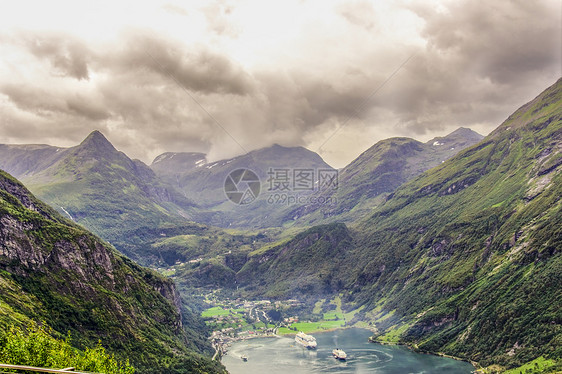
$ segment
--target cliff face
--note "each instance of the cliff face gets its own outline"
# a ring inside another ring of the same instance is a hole
[[[24,319],[44,321],[62,335],[70,331],[77,346],[81,347],[93,345],[99,338],[113,352],[122,357],[128,357],[139,372],[155,372],[151,367],[165,367],[160,361],[168,360],[185,362],[186,366],[216,366],[192,351],[195,346],[193,340],[204,341],[204,337],[196,331],[186,331],[183,326],[178,294],[173,283],[154,272],[141,267],[119,254],[105,243],[81,227],[72,223],[38,200],[17,181],[4,172],[0,172],[0,290],[0,304],[5,303]],[[29,298],[29,303],[14,303],[14,288]],[[8,324],[0,312],[0,325]]]

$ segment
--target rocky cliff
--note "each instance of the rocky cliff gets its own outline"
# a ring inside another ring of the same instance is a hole
[[[194,351],[205,349],[204,335],[188,326],[182,326],[179,297],[173,283],[150,270],[141,267],[119,254],[107,244],[81,227],[65,219],[52,209],[38,200],[16,180],[4,172],[0,172],[0,286],[2,290],[0,304],[11,310],[12,319],[0,312],[0,324],[24,323],[29,320],[44,321],[62,335],[70,332],[77,347],[88,347],[100,340],[117,356],[130,358],[138,372],[174,372],[173,365],[196,368],[206,368],[200,372],[221,371],[220,367]],[[19,293],[25,295],[28,301],[22,302]]]

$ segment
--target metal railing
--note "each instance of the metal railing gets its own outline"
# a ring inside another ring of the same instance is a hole
[[[102,374],[100,373],[82,372],[74,371],[76,368],[72,367],[62,369],[42,368],[28,366],[18,365],[4,364],[0,364],[0,369],[9,369],[23,371],[28,371],[42,373],[61,373],[70,374],[68,373],[77,374]]]

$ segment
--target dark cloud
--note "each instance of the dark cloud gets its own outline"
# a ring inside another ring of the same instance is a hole
[[[526,80],[528,76],[547,71],[560,62],[560,4],[542,1],[501,1],[495,2],[466,1],[449,3],[447,13],[439,13],[423,11],[419,14],[427,21],[423,34],[429,42],[429,51],[452,55],[462,62],[460,67],[480,78],[490,79],[493,83],[513,85]]]
[[[189,49],[177,42],[141,32],[130,32],[124,36],[122,49],[114,55],[106,56],[111,68],[121,71],[138,70],[148,70],[158,74],[167,80],[171,79],[178,82],[185,88],[206,94],[215,93],[243,95],[252,93],[252,84],[251,77],[237,64],[226,57],[201,46]]]
[[[25,33],[21,36],[25,42],[27,47],[32,54],[39,58],[48,60],[52,65],[54,73],[79,79],[89,79],[89,71],[87,62],[90,52],[84,44],[77,40],[67,35],[47,33],[39,35],[37,34]]]
[[[91,99],[92,98],[87,98],[77,94],[72,97],[67,98],[66,101],[67,108],[78,115],[85,117],[91,120],[96,121],[104,120],[110,118],[111,113],[107,111],[106,106],[102,106],[101,103]]]
[[[386,40],[370,2],[363,1],[345,2],[335,8],[335,17],[341,24],[323,29],[312,23],[296,45],[284,45],[278,61],[273,59],[266,64],[242,65],[215,45],[186,42],[143,29],[129,30],[107,44],[92,44],[69,35],[38,32],[15,33],[8,44],[29,54],[26,65],[15,61],[8,66],[14,74],[0,75],[0,105],[4,140],[35,141],[40,133],[57,144],[79,141],[93,129],[101,129],[117,147],[131,156],[148,161],[163,151],[202,151],[211,153],[211,158],[229,157],[247,150],[275,144],[310,146],[313,150],[330,137],[325,149],[334,155],[333,166],[341,166],[381,138],[398,135],[419,137],[441,135],[460,126],[474,127],[483,132],[490,131],[517,108],[556,80],[561,74],[560,7],[556,1],[514,1],[479,2],[469,1],[447,2],[437,10],[424,2],[410,3],[402,9],[421,23],[420,40]],[[236,38],[236,25],[231,24],[232,7],[222,2],[212,2],[202,11],[214,38]],[[164,6],[166,11],[187,16],[192,14],[174,6]],[[381,86],[408,57],[414,55],[412,59],[385,84]],[[45,65],[49,76],[42,76]]]
[[[467,126],[485,122],[492,128],[496,126],[520,105],[554,82],[560,74],[561,25],[559,4],[545,1],[532,2],[518,1],[481,2],[463,1],[448,3],[445,9],[437,11],[424,5],[411,8],[426,22],[422,34],[427,41],[426,48],[417,52],[415,57],[381,95],[379,105],[385,108],[390,108],[398,114],[398,127],[405,133],[422,134],[446,128],[452,124]]]
[[[56,90],[45,89],[31,84],[5,84],[0,86],[0,92],[7,96],[20,110],[51,118],[60,115],[80,116],[90,120],[97,121],[109,118],[110,114],[101,103],[95,101],[77,94],[63,93]]]
[[[58,97],[58,95],[51,95],[45,90],[39,87],[35,87],[24,84],[2,84],[0,87],[0,92],[7,96],[20,110],[38,114],[42,114],[51,115],[57,112],[64,112],[66,107],[64,100]]]

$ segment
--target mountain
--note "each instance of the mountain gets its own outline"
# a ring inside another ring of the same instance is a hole
[[[177,178],[188,171],[196,168],[196,167],[207,163],[206,155],[204,153],[192,152],[166,152],[156,157],[150,166],[153,171],[162,178],[167,178],[170,182],[174,183],[178,182]]]
[[[182,160],[176,164],[170,161],[171,154],[165,154],[157,157],[151,167],[158,175],[172,185],[185,193],[186,197],[198,204],[200,209],[197,219],[205,223],[225,227],[259,227],[282,226],[281,215],[275,215],[284,209],[283,205],[268,203],[267,198],[272,195],[268,192],[270,176],[267,171],[274,170],[287,171],[290,176],[294,169],[313,169],[315,173],[319,170],[333,170],[319,155],[302,147],[286,147],[276,144],[270,147],[259,149],[234,158],[207,163],[198,162],[204,158],[194,160],[200,156],[192,157],[188,154],[180,154]],[[239,169],[249,169],[256,174],[260,182],[260,193],[256,200],[249,205],[241,206],[229,201],[225,193],[225,181],[229,173]],[[160,166],[165,164],[170,165],[170,169]],[[176,165],[185,165],[176,169]]]
[[[173,283],[152,271],[141,267],[121,255],[88,231],[66,219],[36,198],[14,178],[0,171],[0,325],[4,331],[11,326],[25,326],[31,321],[47,324],[58,338],[71,334],[73,345],[82,349],[96,346],[98,340],[120,359],[129,358],[139,373],[205,373],[224,372],[220,365],[201,354],[210,350],[204,335],[204,323],[185,307],[182,318],[180,301]],[[181,321],[192,321],[188,326]]]
[[[183,222],[193,209],[194,204],[173,188],[162,182],[151,169],[140,161],[129,159],[124,153],[117,151],[111,143],[98,131],[93,131],[80,145],[70,148],[58,148],[46,146],[3,146],[0,150],[10,152],[16,148],[16,156],[4,158],[2,164],[8,172],[14,172],[35,194],[74,221],[80,223],[118,247],[118,249],[136,259],[135,250],[128,243],[134,240],[130,235],[130,231],[138,231],[139,227],[158,227],[162,225]]]
[[[518,110],[481,142],[397,189],[371,217],[355,227],[362,234],[358,241],[357,263],[362,264],[348,283],[354,299],[374,310],[381,330],[400,335],[403,341],[415,344],[422,350],[441,351],[489,364],[496,363],[508,367],[530,361],[542,355],[561,360],[562,284],[562,236],[560,232],[562,180],[562,79]],[[383,319],[390,312],[393,317]]]
[[[298,297],[302,299],[330,297],[339,293],[343,288],[345,280],[356,264],[351,260],[350,253],[355,244],[352,234],[344,224],[336,223],[327,225],[316,226],[298,234],[293,238],[261,247],[247,254],[247,260],[240,269],[232,278],[236,280],[234,284],[243,286],[244,296],[253,298],[264,297],[278,299],[288,299],[292,297]]]
[[[188,162],[185,168],[178,169],[174,166],[170,166],[176,175],[168,182],[175,182],[177,187],[184,191],[188,197],[196,201],[203,207],[215,207],[225,203],[224,185],[226,177],[231,171],[242,168],[249,169],[255,172],[264,184],[268,177],[269,168],[291,169],[295,168],[332,169],[329,165],[325,163],[319,155],[302,147],[284,147],[275,143],[273,146],[256,150],[234,158],[207,163],[198,162],[206,158],[199,156],[191,157],[192,154],[180,154],[184,158],[179,162],[180,166],[186,158],[195,162]],[[161,163],[171,165],[170,156],[164,154],[157,157],[151,166],[154,171],[161,177],[169,177],[169,171],[162,171]]]
[[[223,271],[240,295],[277,298],[302,297],[312,302],[341,296],[344,310],[357,309],[354,320],[366,322],[376,329],[375,340],[405,343],[420,351],[441,352],[488,365],[510,368],[525,364],[543,356],[558,362],[558,371],[562,365],[562,204],[562,78],[532,101],[519,109],[486,138],[398,187],[364,218],[347,226],[341,223],[312,227],[301,233],[247,252],[247,259],[229,274]],[[382,145],[415,155],[420,145],[407,139],[395,139],[379,144],[378,149],[383,149]],[[433,142],[446,143],[442,138],[425,145],[433,146]]]
[[[6,145],[2,144],[0,147],[0,169],[5,170],[15,176],[20,177],[27,175],[31,175],[48,167],[57,161],[64,153],[65,149],[46,145]]]
[[[373,208],[381,204],[387,195],[391,193],[403,183],[436,166],[453,156],[463,149],[475,144],[482,140],[483,136],[467,128],[459,128],[447,136],[435,138],[425,143],[409,138],[393,138],[382,140],[371,147],[339,172],[338,179],[338,189],[327,194],[322,195],[315,204],[306,204],[295,208],[286,213],[285,220],[295,219],[310,224],[336,220],[350,222],[363,217],[370,213]]]

